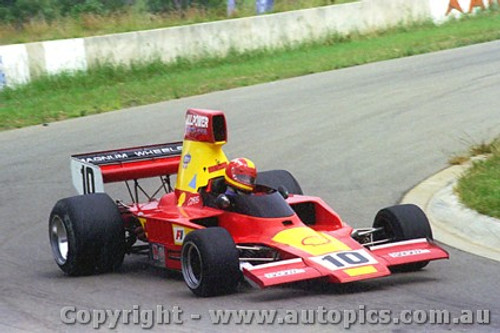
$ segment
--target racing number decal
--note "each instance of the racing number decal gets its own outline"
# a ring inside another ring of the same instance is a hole
[[[364,250],[360,249],[361,250],[356,250],[339,252],[331,253],[321,256],[311,258],[312,260],[330,270],[336,270],[343,269],[371,264],[375,264],[378,262]]]
[[[83,194],[95,193],[95,181],[94,172],[92,168],[84,165],[82,165],[80,171],[82,176]]]
[[[73,185],[79,194],[102,193],[104,192],[104,186],[103,177],[99,166],[84,162],[76,158],[71,158],[71,172]]]
[[[361,254],[357,252],[344,252],[340,253],[331,255],[327,255],[322,258],[323,261],[327,261],[332,264],[340,268],[343,268],[349,265],[357,265],[362,264],[369,263],[369,259],[365,257]]]

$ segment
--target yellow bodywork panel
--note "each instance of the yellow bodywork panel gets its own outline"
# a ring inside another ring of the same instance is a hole
[[[356,268],[345,269],[344,272],[348,275],[352,277],[369,274],[378,272],[377,271],[377,270],[374,266],[370,265],[369,266],[365,266]]]
[[[177,190],[192,193],[197,193],[199,188],[207,186],[210,179],[224,175],[224,169],[227,164],[228,160],[222,149],[224,142],[211,143],[185,140],[183,144],[181,159],[179,166],[176,187]]]
[[[327,234],[319,232],[307,227],[299,227],[295,228],[289,229],[280,232],[273,237],[273,241],[291,246],[315,256],[333,252],[350,250],[351,248],[342,242],[333,237],[332,237]]]

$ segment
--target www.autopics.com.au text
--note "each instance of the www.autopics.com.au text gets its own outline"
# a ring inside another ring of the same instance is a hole
[[[322,306],[312,309],[258,309],[237,310],[231,309],[208,309],[205,314],[197,313],[188,313],[178,306],[167,307],[159,304],[153,309],[144,309],[135,304],[131,309],[79,309],[74,306],[63,307],[60,312],[60,318],[63,323],[69,325],[89,325],[96,330],[102,327],[113,329],[120,325],[133,325],[145,329],[163,325],[181,325],[189,321],[200,321],[204,318],[208,318],[208,323],[215,325],[337,325],[348,328],[354,325],[410,325],[414,324],[447,325],[490,325],[490,310],[483,309],[471,310],[464,309],[454,312],[442,309],[421,309],[403,310],[397,313],[388,309],[368,309],[365,305],[361,305],[356,309],[328,309]]]

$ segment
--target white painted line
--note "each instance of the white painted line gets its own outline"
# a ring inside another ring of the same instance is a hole
[[[415,244],[425,243],[427,244],[428,242],[426,238],[418,238],[420,239],[415,239],[397,242],[379,245],[374,246],[370,247],[370,250],[375,250],[380,249],[393,247],[402,245]]]

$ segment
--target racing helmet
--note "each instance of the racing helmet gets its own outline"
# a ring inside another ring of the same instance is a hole
[[[227,183],[237,189],[250,192],[254,190],[256,181],[257,174],[257,170],[255,164],[250,160],[246,158],[237,158],[230,161],[226,167],[224,176]]]

